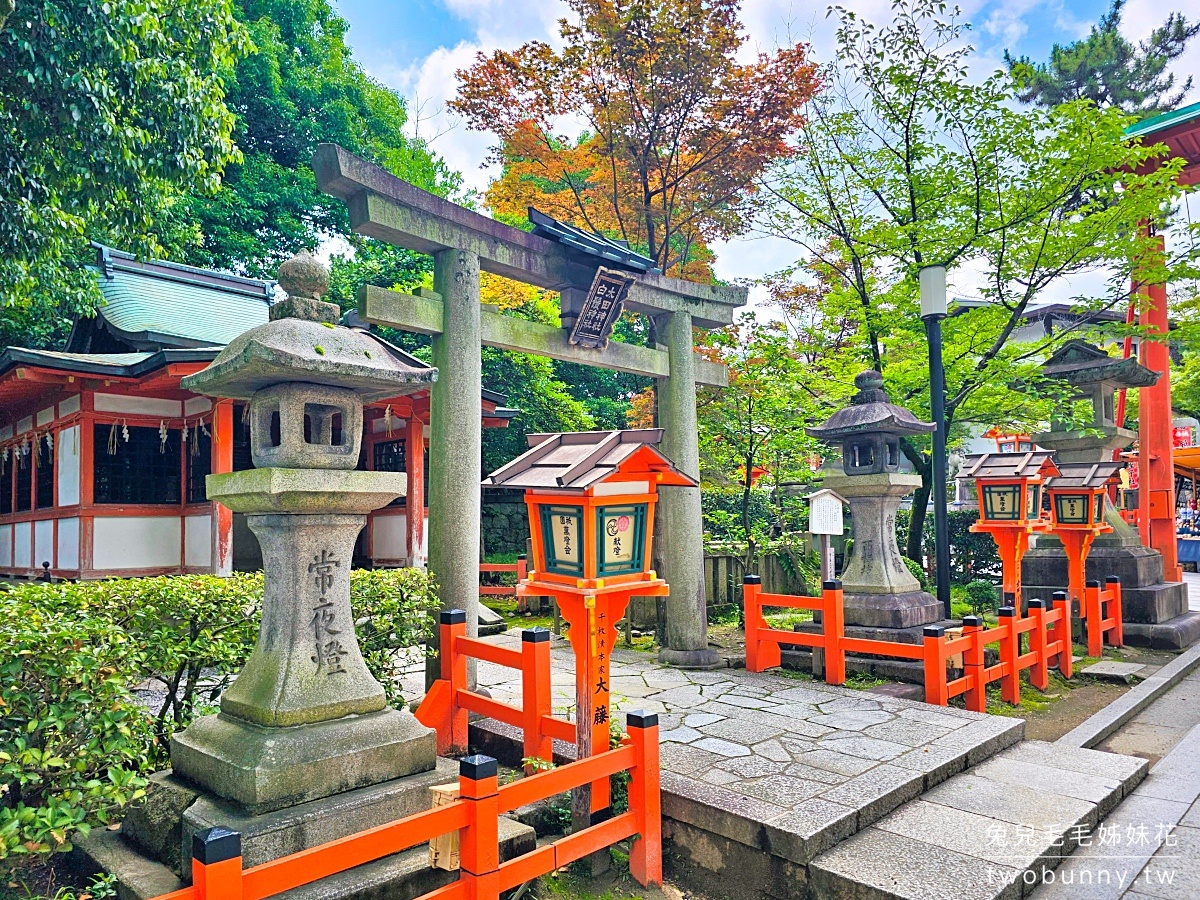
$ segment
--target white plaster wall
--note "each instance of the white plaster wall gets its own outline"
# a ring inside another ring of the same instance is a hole
[[[98,569],[116,569],[179,566],[180,560],[182,520],[176,516],[96,517],[94,521],[93,542],[93,568]]]
[[[12,534],[13,526],[10,524],[0,525],[0,567],[10,567],[12,564]]]
[[[0,428],[0,440],[7,440],[13,436],[13,425],[7,425]]]
[[[58,534],[58,556],[57,567],[61,569],[73,570],[79,568],[79,555],[80,521],[77,517],[59,519]]]
[[[64,417],[79,411],[81,407],[81,399],[80,395],[75,395],[62,401],[58,405],[58,416]]]
[[[185,565],[191,567],[211,567],[212,528],[210,515],[194,515],[185,518]]]
[[[52,404],[52,406],[42,410],[37,413],[36,418],[37,425],[40,427],[53,421],[55,417],[55,408]]]
[[[18,522],[13,525],[15,539],[12,564],[14,568],[30,568],[32,564],[32,530],[30,522]]]
[[[79,434],[80,426],[76,425],[60,431],[57,437],[56,446],[57,460],[58,506],[69,506],[79,503],[80,477]]]
[[[390,514],[374,517],[372,524],[372,549],[373,557],[379,559],[402,559],[407,557],[406,544],[406,514]]]
[[[50,562],[53,567],[54,561],[54,525],[53,520],[39,520],[34,523],[34,544],[33,553],[34,567],[40,569],[43,562]]]
[[[177,417],[182,416],[182,401],[98,393],[94,395],[95,410],[105,412],[150,415],[152,416]]]
[[[32,429],[33,427],[33,418],[30,416],[18,421],[16,428],[16,434],[22,434]]]
[[[202,397],[193,397],[184,401],[184,413],[189,416],[208,411],[212,408],[212,402],[208,398]]]

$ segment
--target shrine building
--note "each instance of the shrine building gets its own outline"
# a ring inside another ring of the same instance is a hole
[[[142,262],[125,253],[98,246],[95,273],[104,301],[94,317],[77,319],[64,352],[9,347],[0,352],[0,577],[50,575],[72,579],[253,570],[262,567],[259,546],[241,516],[205,498],[205,475],[252,468],[248,429],[242,403],[212,400],[181,389],[179,380],[206,367],[232,338],[268,320],[268,307],[275,298],[275,283],[159,261]],[[427,391],[367,405],[359,469],[407,472],[408,494],[371,515],[355,549],[355,563],[380,566],[425,565],[428,512],[425,484],[430,397]],[[504,408],[502,395],[483,390],[480,407],[483,427],[505,427],[516,411]],[[411,366],[428,366],[394,346],[391,351]],[[423,453],[410,452],[419,441]]]

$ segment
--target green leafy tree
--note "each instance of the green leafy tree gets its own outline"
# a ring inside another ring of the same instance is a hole
[[[1034,64],[1028,56],[1015,57],[1006,50],[1004,59],[1010,73],[1019,84],[1017,95],[1023,102],[1051,106],[1078,100],[1089,100],[1101,107],[1113,106],[1139,118],[1146,118],[1175,108],[1191,88],[1193,80],[1190,74],[1177,91],[1175,75],[1167,71],[1168,66],[1183,54],[1188,44],[1200,31],[1200,22],[1189,22],[1181,13],[1172,12],[1161,26],[1153,31],[1148,39],[1136,45],[1123,36],[1120,30],[1126,0],[1113,0],[1112,6],[1085,38],[1066,45],[1054,44],[1048,62]]]
[[[938,0],[901,0],[889,25],[879,29],[840,9],[837,62],[825,69],[826,91],[810,104],[810,123],[800,136],[800,153],[772,173],[760,225],[768,232],[794,241],[828,285],[820,305],[828,322],[854,322],[859,363],[882,372],[893,400],[929,417],[928,359],[916,288],[917,270],[935,264],[977,273],[985,305],[951,316],[944,325],[947,378],[946,421],[952,439],[980,425],[1035,425],[1047,419],[1062,390],[1038,378],[1037,363],[1071,332],[1026,344],[1013,338],[1031,304],[1056,282],[1086,273],[1105,272],[1111,276],[1105,292],[1080,307],[1108,307],[1128,302],[1131,275],[1162,283],[1186,276],[1192,267],[1158,257],[1140,224],[1162,223],[1179,189],[1174,181],[1183,160],[1163,161],[1163,149],[1126,141],[1128,115],[1079,100],[1048,108],[1018,108],[1010,79],[1000,71],[980,82],[967,76],[972,49],[962,42],[962,27]],[[903,441],[903,452],[923,478],[915,499],[906,555],[919,561],[922,529],[932,478],[928,439]]]
[[[99,294],[80,263],[90,257],[88,238],[100,238],[148,255],[161,251],[154,222],[169,198],[181,191],[204,194],[217,189],[222,167],[237,156],[233,138],[234,118],[227,107],[221,76],[249,49],[245,30],[236,22],[230,0],[76,0],[26,0],[0,23],[0,346],[13,342],[36,345],[53,341],[73,314],[91,309]]]
[[[817,446],[803,431],[833,408],[829,400],[837,395],[836,386],[826,382],[826,365],[835,359],[833,352],[811,367],[785,321],[760,319],[753,313],[745,312],[733,327],[711,334],[704,352],[729,367],[729,387],[702,389],[698,401],[702,481],[720,485],[735,484],[740,490],[737,524],[746,543],[746,565],[752,565],[758,544],[766,537],[769,523],[754,515],[754,487],[765,470],[776,485],[799,474],[811,474],[807,461]]]
[[[402,96],[367,76],[345,42],[347,25],[327,0],[237,0],[235,11],[253,39],[256,50],[239,61],[227,78],[228,102],[236,117],[235,138],[244,159],[227,167],[221,189],[213,196],[194,195],[174,208],[179,254],[189,263],[270,277],[283,260],[300,249],[314,249],[325,237],[342,235],[365,256],[368,269],[428,265],[427,261],[407,251],[377,245],[367,249],[368,240],[350,235],[344,203],[318,191],[310,163],[317,143],[335,142],[416,185],[444,196],[457,190],[461,179],[420,141],[403,135],[409,116]]]

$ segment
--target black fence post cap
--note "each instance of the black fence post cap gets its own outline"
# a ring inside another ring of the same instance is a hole
[[[538,626],[522,630],[522,642],[535,643],[548,642],[550,639],[551,632],[546,628]]]
[[[743,577],[743,584],[757,585],[761,584],[761,576],[753,574],[748,574]]]
[[[1030,609],[1045,609],[1045,603],[1043,600],[1034,598],[1036,599],[1030,599],[1027,604]]]
[[[192,834],[192,859],[203,865],[210,865],[241,857],[241,837],[240,833],[221,826],[216,826]]]
[[[940,625],[928,625],[923,628],[923,636],[927,637],[940,638],[945,636],[945,627]]]
[[[1098,580],[1087,580],[1086,584],[1087,588],[1100,588],[1101,584]]]
[[[476,781],[497,776],[498,771],[497,759],[484,755],[473,755],[460,759],[460,776]]]
[[[1010,618],[1015,617],[1016,611],[1014,607],[1010,606],[1005,606],[998,609],[998,616],[1001,617]]]
[[[1121,580],[1119,576],[1114,575],[1110,575],[1106,577],[1105,582],[1108,584],[1120,583]]]
[[[841,590],[843,586],[841,580],[832,580],[823,582],[823,590],[836,591]]]
[[[466,611],[461,609],[441,610],[440,617],[440,624],[447,625],[462,624],[466,622]]]
[[[627,712],[626,721],[627,728],[636,729],[642,729],[658,726],[658,715],[654,712],[649,712],[642,710]]]
[[[962,622],[963,626],[967,627],[982,626],[983,622],[982,617],[975,615],[963,616]]]
[[[1052,594],[1052,600],[1057,601],[1064,601],[1068,599],[1068,594],[1064,591],[1057,591]]]

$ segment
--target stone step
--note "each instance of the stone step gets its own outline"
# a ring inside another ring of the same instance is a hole
[[[1004,751],[937,786],[817,857],[807,867],[812,895],[828,900],[1015,900],[1030,893],[1052,869],[1147,775],[1146,760],[1029,740]]]

